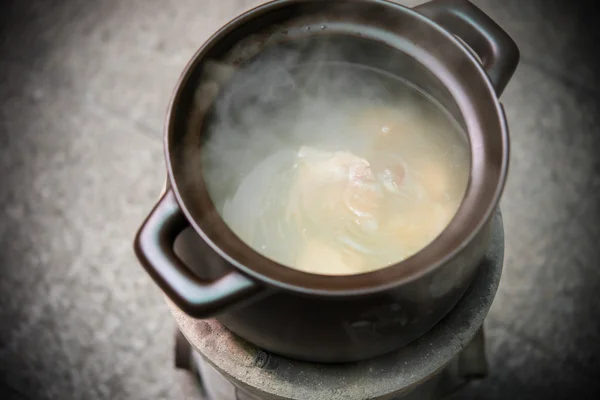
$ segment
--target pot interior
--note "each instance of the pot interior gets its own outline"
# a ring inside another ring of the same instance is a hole
[[[368,87],[376,87],[393,95],[393,78],[409,85],[437,104],[470,148],[470,175],[464,200],[455,217],[442,234],[422,251],[404,261],[389,268],[362,275],[363,285],[369,274],[374,282],[381,281],[390,269],[398,277],[407,276],[434,266],[458,248],[480,225],[495,201],[503,182],[506,144],[491,87],[468,52],[441,30],[436,30],[427,20],[399,6],[377,2],[351,2],[353,7],[337,2],[325,7],[308,2],[277,4],[241,18],[219,33],[203,48],[189,67],[174,98],[168,128],[167,143],[171,177],[184,209],[192,224],[214,248],[228,256],[237,266],[250,272],[289,282],[302,278],[304,284],[318,281],[301,272],[286,268],[256,253],[230,229],[221,217],[223,200],[240,182],[240,176],[205,174],[205,157],[213,134],[215,117],[223,107],[228,107],[231,124],[244,123],[244,119],[261,118],[280,111],[283,103],[289,111],[298,91],[340,90],[350,96]],[[358,74],[361,80],[336,79],[342,70]],[[388,85],[373,78],[373,72],[389,75]],[[352,285],[352,276],[336,277],[340,285]],[[238,158],[234,157],[233,162],[245,163],[242,147]],[[314,76],[331,76],[329,80],[314,81]],[[262,149],[266,158],[271,150],[266,144]],[[477,208],[466,209],[469,204],[478,203]],[[377,13],[379,18],[368,18],[369,13]],[[362,13],[355,12],[358,5],[364,8]],[[246,135],[243,131],[236,130],[236,135]],[[251,108],[256,110],[256,114],[246,112]],[[415,95],[415,102],[423,100]]]

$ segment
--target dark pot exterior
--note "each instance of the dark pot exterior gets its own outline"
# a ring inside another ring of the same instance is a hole
[[[515,70],[520,55],[514,41],[481,11],[465,0],[435,0],[413,9],[378,0],[359,0],[322,2],[315,0],[284,0],[263,5],[235,19],[214,35],[196,54],[182,75],[172,100],[166,125],[165,147],[169,176],[168,188],[140,229],[135,240],[135,251],[141,263],[168,296],[187,314],[199,318],[214,316],[237,335],[267,350],[289,357],[315,362],[345,362],[369,358],[397,349],[425,333],[450,311],[467,289],[490,242],[492,218],[502,192],[508,167],[508,134],[504,113],[497,99]],[[304,29],[311,25],[328,25],[328,34],[352,35],[384,45],[391,57],[410,56],[403,62],[386,64],[385,68],[411,81],[442,103],[468,133],[471,149],[471,177],[463,203],[448,227],[436,240],[414,256],[393,266],[366,274],[336,277],[314,275],[284,267],[259,255],[238,239],[217,214],[204,185],[201,171],[191,178],[189,164],[182,149],[201,142],[198,137],[202,118],[194,101],[202,85],[204,61],[214,58],[229,61],[236,66],[243,65],[245,54],[260,52],[273,41],[291,40],[295,37],[321,34],[319,29]]]
[[[475,240],[473,246],[468,248],[452,265],[438,269],[432,274],[394,289],[372,295],[335,299],[316,297],[279,290],[271,290],[252,300],[229,308],[216,316],[218,320],[235,333],[254,344],[275,353],[302,360],[317,362],[340,362],[360,360],[387,353],[412,341],[428,330],[445,315],[462,296],[476,271],[473,260],[480,259],[480,253],[488,248],[491,231],[491,222]],[[187,229],[176,241],[176,253],[188,265],[195,265],[194,272],[207,279],[222,275],[228,267],[216,258],[207,264],[206,253],[209,247],[200,240],[192,229]]]

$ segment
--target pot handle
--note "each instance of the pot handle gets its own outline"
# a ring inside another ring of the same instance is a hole
[[[516,44],[506,32],[479,8],[466,0],[433,0],[412,8],[416,11],[434,21],[466,43],[479,57],[498,96],[500,96],[515,71],[521,54]]]
[[[172,190],[168,189],[151,212],[136,235],[134,249],[138,259],[153,279],[172,300],[178,306],[188,315],[198,318],[206,318],[233,304],[251,296],[258,292],[261,288],[256,282],[236,271],[232,271],[215,281],[205,281],[199,278],[190,271],[174,252],[174,243],[176,238],[189,224],[178,204]]]

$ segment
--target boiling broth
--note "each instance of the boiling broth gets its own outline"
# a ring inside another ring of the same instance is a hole
[[[272,72],[268,82],[250,79],[223,94],[217,102],[208,128],[211,134],[204,146],[203,161],[208,190],[223,219],[240,238],[261,254],[291,268],[322,275],[345,275],[362,273],[383,268],[413,255],[437,237],[456,213],[468,183],[470,163],[467,138],[454,120],[432,99],[408,83],[385,72],[357,65],[330,62],[297,66],[292,69]]]

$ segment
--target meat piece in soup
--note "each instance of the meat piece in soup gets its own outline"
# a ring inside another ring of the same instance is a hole
[[[428,159],[420,162],[415,167],[415,172],[419,177],[425,189],[432,198],[440,199],[448,196],[451,184],[451,179],[448,170],[440,160],[432,160]]]
[[[292,215],[312,214],[312,218],[317,218],[323,221],[334,221],[341,222],[345,218],[352,218],[364,216],[374,217],[380,204],[382,197],[381,185],[377,182],[368,161],[349,152],[342,151],[330,152],[303,146],[298,153],[298,158],[296,179],[291,192],[291,202],[290,211]]]
[[[397,214],[389,220],[386,229],[390,235],[404,250],[407,256],[412,254],[434,239],[444,228],[450,220],[453,212],[450,208],[435,202],[428,201],[418,204],[402,213]]]
[[[309,239],[304,245],[296,264],[296,268],[304,272],[319,273],[326,271],[328,275],[348,275],[363,272],[364,268],[364,259],[354,252],[343,252],[317,239]]]

